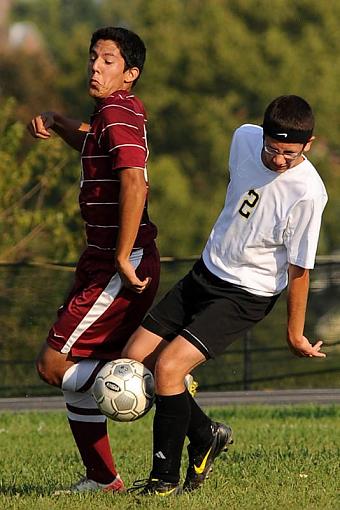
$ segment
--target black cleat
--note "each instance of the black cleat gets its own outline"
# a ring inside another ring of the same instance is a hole
[[[151,495],[155,495],[165,497],[179,494],[181,490],[179,483],[173,483],[164,481],[160,479],[152,478],[141,480],[136,480],[131,488],[128,489],[128,492],[134,492],[139,490],[141,491],[137,494],[142,496]]]
[[[213,462],[222,451],[227,451],[228,445],[232,444],[232,429],[228,426],[214,421],[211,426],[213,437],[210,447],[206,447],[203,449],[193,447],[190,443],[188,447],[189,463],[183,487],[183,491],[192,491],[200,487],[208,476],[212,469]]]

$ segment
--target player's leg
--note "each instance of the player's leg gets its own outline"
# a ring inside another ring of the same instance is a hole
[[[86,470],[86,476],[69,489],[56,492],[73,492],[93,490],[120,490],[123,486],[116,469],[112,455],[107,430],[107,419],[99,413],[96,403],[91,394],[91,389],[95,375],[102,365],[98,360],[89,360],[79,361],[80,357],[72,355],[72,350],[62,352],[84,317],[91,309],[91,300],[95,303],[104,288],[98,288],[89,299],[89,284],[84,265],[85,261],[83,256],[78,264],[75,283],[64,306],[58,311],[58,319],[51,329],[47,341],[43,346],[38,356],[37,363],[37,369],[40,376],[45,382],[62,388],[66,406],[69,425]],[[105,287],[103,282],[101,287]]]
[[[142,494],[154,494],[164,496],[177,493],[179,489],[179,474],[181,457],[183,445],[191,415],[191,407],[190,396],[186,388],[184,381],[186,375],[193,368],[205,360],[204,355],[182,337],[176,337],[162,349],[157,359],[155,369],[156,408],[153,429],[153,465],[148,482],[142,489]],[[157,339],[157,335],[141,327],[135,334],[133,342],[130,346],[135,344],[136,350],[127,351],[137,354],[140,339],[141,350],[145,344],[151,345]],[[138,483],[132,490],[140,488]]]
[[[101,414],[92,395],[91,390],[97,374],[106,362],[105,360],[100,361],[88,359],[79,361],[66,371],[63,378],[62,385],[70,428],[79,451],[86,470],[85,476],[70,489],[65,492],[76,492],[93,490],[120,491],[124,490],[124,485],[118,473],[112,456],[107,428],[107,418]]]
[[[124,291],[118,276],[114,271],[114,265],[111,260],[101,261],[82,260],[77,269],[77,283],[57,321],[51,330],[48,341],[60,354],[73,359],[78,357],[95,356],[110,358],[120,357],[121,349],[142,318],[153,299],[157,288],[159,263],[158,254],[154,253],[148,258],[143,257],[134,261],[142,277],[144,272],[151,273],[153,283],[143,297]],[[86,477],[73,487],[71,491],[98,490],[121,490],[123,485],[116,470],[108,438],[106,417],[100,414],[91,393],[91,389],[97,372],[105,362],[92,359],[85,359],[68,367],[63,376],[61,384],[65,398],[70,427],[86,468]],[[50,378],[61,377],[62,370],[56,374],[51,372],[53,363],[49,363],[53,356],[44,354],[43,361],[40,365],[45,377],[47,372]]]
[[[151,311],[143,322],[144,333],[140,338],[146,337],[145,329],[149,331],[150,339],[152,334],[168,339],[170,343],[159,355],[155,368],[156,390],[156,409],[154,425],[154,446],[153,467],[149,481],[142,493],[165,494],[175,492],[178,487],[180,463],[185,435],[187,434],[191,443],[199,444],[208,454],[209,462],[204,472],[205,478],[213,460],[229,441],[230,429],[221,424],[216,424],[204,413],[185,389],[184,378],[188,372],[211,356],[209,345],[204,344],[208,336],[211,324],[218,322],[218,318],[204,317],[206,302],[210,303],[213,298],[210,292],[203,288],[197,277],[196,271],[200,265],[195,265],[193,271],[170,291],[156,307]],[[190,327],[200,317],[199,327],[191,334]],[[181,331],[181,334],[172,339],[173,331]],[[203,469],[200,462],[199,469]],[[135,343],[139,342],[136,336]]]
[[[77,359],[68,354],[64,354],[51,347],[47,342],[44,342],[36,361],[36,365],[37,371],[41,379],[48,384],[59,387],[61,387],[62,382],[65,372],[77,362]]]
[[[51,348],[48,344],[44,344],[37,361],[37,366],[40,376],[48,383],[62,388],[66,406],[69,425],[86,469],[86,476],[69,489],[60,491],[56,493],[75,492],[89,490],[112,490],[119,491],[123,489],[123,484],[117,472],[111,451],[107,429],[107,419],[99,411],[91,393],[91,389],[96,375],[106,361],[86,360],[78,361]]]
[[[202,314],[198,314],[193,322],[183,333],[186,339],[193,342],[198,346],[197,339],[201,339],[208,350],[208,357],[214,357],[223,353],[232,342],[241,337],[255,324],[264,318],[273,308],[278,296],[270,297],[255,296],[239,288],[227,283],[221,282],[211,275],[205,273],[205,281],[201,284],[209,289],[214,296],[211,301],[211,306],[207,307]],[[188,436],[190,440],[188,447],[188,453],[189,461],[186,476],[183,487],[185,491],[191,491],[200,487],[207,477],[217,456],[232,443],[232,432],[230,427],[221,423],[211,422],[210,431],[205,424],[199,425],[200,415],[198,413],[197,426],[188,428]],[[196,411],[192,405],[192,417]],[[214,323],[213,329],[209,326]]]
[[[151,332],[140,326],[132,335],[122,352],[122,357],[130,358],[141,362],[154,373],[155,362],[162,351],[168,344],[168,342],[158,335]],[[189,393],[192,397],[196,395],[198,384],[190,373],[185,376],[185,385]]]
[[[199,445],[199,451],[195,453],[196,468],[205,478],[214,460],[230,441],[231,437],[231,431],[229,427],[221,424],[212,422],[198,406],[185,390],[184,379],[186,373],[206,360],[205,355],[185,338],[178,336],[160,356],[157,362],[155,374],[156,378],[156,412],[154,422],[154,436],[153,465],[150,479],[165,481],[178,484],[179,478],[182,453],[185,436],[189,435],[189,427],[195,430],[195,439]]]
[[[192,289],[192,279],[190,273],[172,289],[148,315],[127,346],[127,354],[132,357],[144,355],[151,349],[155,350],[155,346],[159,346],[162,338],[167,340],[158,356],[155,375],[156,383],[156,410],[154,426],[154,447],[153,468],[148,484],[143,490],[144,494],[150,493],[165,495],[178,491],[179,469],[184,439],[189,426],[193,431],[197,426],[202,430],[208,431],[210,439],[211,431],[211,420],[206,416],[186,390],[184,380],[189,371],[206,359],[206,355],[185,339],[177,336],[174,340],[175,333],[184,327],[193,315],[193,296],[197,295],[196,288]]]
[[[153,372],[156,361],[159,355],[168,344],[161,336],[146,329],[140,325],[132,335],[122,351],[122,357],[136,360],[141,362]]]
[[[86,360],[79,361],[59,352],[45,344],[42,349],[37,361],[38,372],[46,382],[62,388],[66,406],[69,425],[86,470],[86,475],[70,489],[57,491],[56,494],[63,493],[93,490],[109,490],[120,491],[124,488],[117,471],[111,452],[107,430],[107,418],[101,414],[91,393],[91,389],[96,375],[106,361]]]
[[[206,360],[205,356],[184,338],[178,335],[161,353],[156,363],[155,374],[156,408],[153,430],[153,463],[150,478],[173,484],[179,484],[182,452],[184,442],[191,419],[191,398],[185,386],[184,381],[186,374]]]
[[[154,420],[153,453],[153,464],[150,476],[149,486],[145,488],[145,492],[153,493],[163,489],[168,485],[172,488],[178,486],[182,453],[185,436],[189,436],[189,465],[184,486],[185,490],[193,490],[197,488],[203,483],[211,469],[215,459],[232,441],[232,433],[231,428],[223,424],[212,421],[200,408],[185,390],[184,379],[186,373],[206,360],[205,355],[185,338],[178,336],[171,343],[161,354],[156,364],[155,372],[156,388],[156,411]]]

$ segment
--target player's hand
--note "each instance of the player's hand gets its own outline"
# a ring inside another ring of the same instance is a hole
[[[296,356],[301,357],[326,357],[326,354],[320,351],[323,341],[318,341],[313,346],[305,336],[300,336],[302,337],[294,340],[288,338],[288,344],[291,350]]]
[[[54,127],[55,121],[55,112],[44,112],[33,118],[27,126],[29,133],[35,138],[43,139],[47,139],[51,137],[50,128]]]
[[[125,287],[139,294],[143,292],[151,283],[151,278],[149,277],[145,278],[143,281],[138,278],[136,274],[134,267],[129,260],[124,263],[117,264],[117,270],[120,276],[124,286]]]

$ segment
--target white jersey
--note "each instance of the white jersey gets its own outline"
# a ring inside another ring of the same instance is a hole
[[[280,174],[269,169],[262,163],[261,154],[263,139],[263,129],[259,126],[246,124],[236,130],[231,145],[229,163],[230,179],[224,207],[213,228],[202,255],[206,267],[216,276],[243,288],[250,293],[265,296],[275,295],[286,287],[288,279],[288,263],[310,269],[314,266],[322,213],[327,201],[327,193],[324,185],[314,166],[304,157],[304,161]]]

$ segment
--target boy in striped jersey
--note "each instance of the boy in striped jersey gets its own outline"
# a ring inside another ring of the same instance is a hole
[[[142,361],[155,352],[159,353],[155,369],[156,401],[153,435],[153,464],[150,476],[140,493],[164,496],[179,493],[180,467],[185,435],[189,437],[188,453],[189,463],[184,484],[184,491],[191,491],[201,486],[209,473],[215,458],[231,443],[231,429],[227,426],[213,421],[196,411],[194,415],[184,385],[185,374],[207,360],[223,353],[229,344],[241,336],[270,312],[283,289],[287,286],[287,341],[294,354],[303,357],[325,357],[321,350],[322,341],[313,344],[303,335],[309,283],[309,269],[313,269],[323,209],[327,201],[327,194],[320,176],[305,155],[313,141],[314,116],[308,103],[298,96],[291,95],[277,97],[266,109],[262,126],[247,124],[235,130],[230,150],[229,165],[230,180],[223,209],[213,228],[200,260],[193,267],[148,314],[123,351],[122,355]]]
[[[86,230],[87,246],[77,265],[74,285],[58,315],[58,319],[52,327],[37,360],[37,367],[40,377],[48,383],[60,387],[64,393],[70,426],[86,469],[86,476],[68,490],[77,492],[90,490],[124,491],[124,485],[116,469],[112,456],[107,433],[106,417],[101,415],[91,394],[91,387],[97,373],[107,360],[121,357],[121,351],[133,331],[137,328],[153,300],[158,286],[160,265],[155,240],[158,231],[149,218],[147,208],[148,183],[146,166],[148,157],[146,130],[146,113],[140,100],[131,91],[142,73],[145,57],[145,46],[141,39],[131,31],[117,27],[106,27],[96,31],[92,36],[89,51],[88,74],[88,90],[96,105],[89,124],[70,119],[55,112],[45,112],[32,119],[27,128],[36,139],[49,139],[52,130],[81,154],[81,171],[79,203]]]

